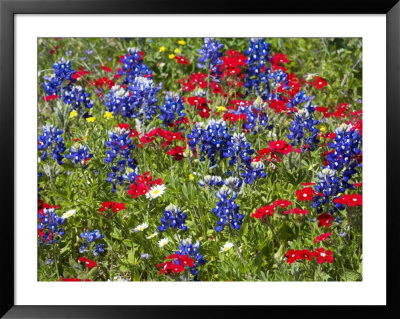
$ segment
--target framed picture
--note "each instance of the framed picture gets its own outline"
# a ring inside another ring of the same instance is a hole
[[[221,4],[193,6],[176,1],[166,3],[154,1],[47,1],[1,1],[1,61],[0,110],[3,175],[7,185],[2,193],[4,210],[1,314],[6,318],[145,317],[174,316],[194,311],[206,315],[246,314],[269,304],[268,312],[307,315],[313,308],[336,315],[373,312],[384,317],[395,316],[394,287],[395,216],[394,196],[398,154],[396,144],[399,95],[399,3],[391,0],[381,4],[355,1],[340,7],[337,1],[321,4],[293,2],[286,10],[270,4],[227,8]]]

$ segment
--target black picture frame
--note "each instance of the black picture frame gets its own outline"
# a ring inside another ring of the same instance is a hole
[[[6,318],[154,318],[166,317],[170,318],[184,315],[208,317],[254,316],[257,311],[264,316],[310,316],[323,314],[324,317],[339,317],[347,318],[364,315],[383,318],[400,317],[400,313],[397,306],[397,290],[399,279],[395,261],[399,241],[395,231],[399,221],[396,197],[400,158],[398,137],[400,136],[400,62],[400,3],[396,0],[336,0],[286,1],[284,5],[278,1],[267,0],[260,3],[250,0],[237,5],[207,0],[192,2],[177,0],[139,0],[135,1],[113,0],[0,0],[0,150],[4,153],[0,157],[0,164],[3,189],[0,194],[2,211],[1,224],[1,285],[0,315]],[[14,155],[14,15],[19,14],[120,14],[134,14],[278,14],[385,14],[387,20],[386,38],[387,62],[386,71],[387,77],[386,126],[387,168],[386,172],[387,182],[386,214],[387,220],[387,306],[269,306],[267,310],[264,306],[94,306],[16,306],[14,300],[15,291],[14,284],[14,226],[14,178],[15,174]]]

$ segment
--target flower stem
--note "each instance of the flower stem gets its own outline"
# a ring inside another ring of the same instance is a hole
[[[238,246],[234,237],[234,235],[231,227],[229,224],[229,229],[231,237],[237,253],[239,257],[243,264],[244,264],[244,260],[239,250]]]

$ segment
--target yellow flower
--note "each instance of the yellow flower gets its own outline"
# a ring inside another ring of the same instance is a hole
[[[97,119],[94,117],[89,117],[85,119],[87,120],[85,121],[89,122],[93,122]]]
[[[185,45],[187,43],[183,40],[179,40],[178,43],[178,44],[182,45]]]
[[[181,52],[178,48],[174,50],[175,55],[176,54],[179,54]]]
[[[69,117],[70,118],[76,117],[78,114],[75,110],[73,111],[71,111]]]
[[[222,112],[228,110],[223,106],[216,106],[216,110],[219,112]]]
[[[159,48],[159,52],[163,52],[167,49],[163,46],[162,46]]]
[[[106,112],[104,116],[104,118],[109,119],[113,118],[113,113],[111,112]]]
[[[169,56],[169,59],[174,59],[175,57],[175,55],[173,54],[169,54],[168,58]]]
[[[84,141],[87,141],[87,137],[86,134],[83,138]]]
[[[189,180],[192,181],[194,180],[194,175],[193,174],[189,174]]]
[[[320,132],[325,132],[326,130],[326,126],[322,125],[319,127]]]

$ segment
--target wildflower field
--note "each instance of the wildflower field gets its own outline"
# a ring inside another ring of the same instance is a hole
[[[362,281],[362,40],[358,38],[204,38],[39,38],[38,43],[38,281]]]

